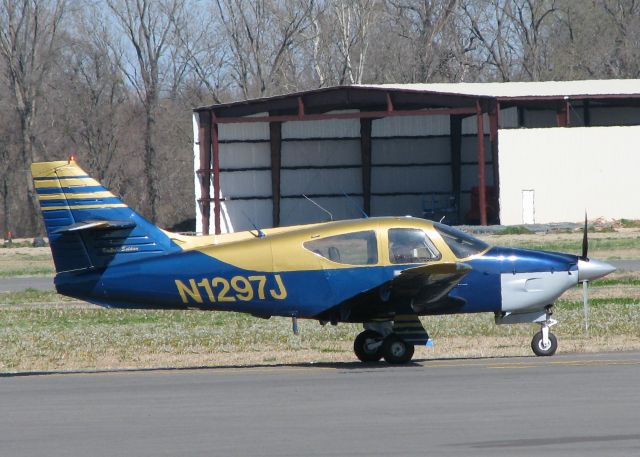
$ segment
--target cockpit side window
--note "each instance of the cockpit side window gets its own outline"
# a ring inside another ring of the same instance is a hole
[[[469,257],[480,253],[486,250],[489,246],[484,242],[466,233],[452,227],[437,223],[433,223],[435,228],[454,254],[458,259]]]
[[[441,255],[427,235],[423,230],[406,228],[395,228],[388,231],[389,241],[389,256],[391,263],[397,264],[406,263],[417,263],[426,262],[439,259]]]
[[[375,231],[360,231],[332,236],[324,238],[308,241],[303,243],[305,248],[325,258],[337,263],[355,265],[373,265],[378,263],[378,253],[376,236]]]

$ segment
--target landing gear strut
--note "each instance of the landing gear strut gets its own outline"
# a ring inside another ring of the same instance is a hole
[[[387,363],[394,364],[403,364],[410,361],[414,353],[414,346],[397,335],[393,333],[393,326],[391,322],[383,322],[379,323],[364,323],[365,330],[358,335],[354,342],[354,351],[359,360],[366,362],[374,362],[384,358]]]

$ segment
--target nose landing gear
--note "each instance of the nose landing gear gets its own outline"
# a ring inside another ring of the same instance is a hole
[[[551,318],[552,312],[547,308],[546,319],[540,323],[541,327],[541,331],[535,334],[532,340],[531,345],[533,352],[538,356],[550,356],[554,355],[557,349],[558,345],[556,336],[550,332],[550,327],[556,324],[556,320]]]
[[[551,356],[555,354],[558,346],[557,339],[554,334],[550,332],[550,328],[558,322],[552,318],[552,305],[549,305],[543,310],[524,313],[496,313],[495,320],[496,324],[500,325],[507,324],[536,323],[541,326],[541,330],[533,336],[531,347],[534,353],[538,356]]]

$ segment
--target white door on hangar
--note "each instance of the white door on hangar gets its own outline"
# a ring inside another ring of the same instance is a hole
[[[535,224],[535,190],[531,189],[522,190],[522,224]]]

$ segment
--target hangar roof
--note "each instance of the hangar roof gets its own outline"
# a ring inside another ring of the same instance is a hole
[[[212,112],[220,122],[236,122],[259,121],[246,116],[260,115],[263,121],[265,112],[274,120],[291,120],[290,116],[312,120],[332,110],[357,110],[361,113],[371,114],[394,110],[404,111],[408,115],[414,110],[449,110],[449,114],[475,113],[476,102],[493,100],[504,103],[504,107],[516,104],[524,104],[532,106],[546,106],[547,103],[571,99],[602,101],[637,105],[640,101],[640,79],[596,80],[529,82],[404,84],[357,85],[328,87],[262,98],[206,106],[195,108],[194,112]]]
[[[374,87],[392,90],[409,90],[423,92],[450,93],[460,95],[482,96],[493,97],[501,99],[550,97],[572,97],[589,98],[595,96],[617,96],[640,95],[640,79],[616,79],[612,80],[588,80],[566,81],[526,82],[463,83],[406,84],[365,85],[362,87]]]

